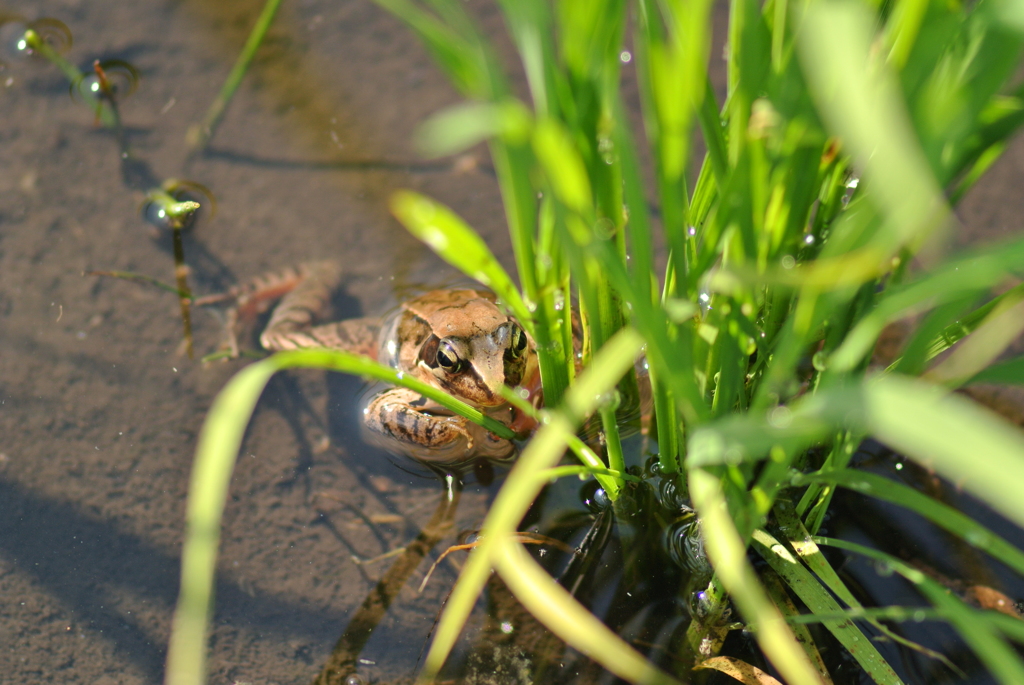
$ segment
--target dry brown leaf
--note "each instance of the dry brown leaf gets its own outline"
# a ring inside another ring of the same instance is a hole
[[[745,685],[782,685],[778,680],[757,667],[732,657],[719,656],[708,659],[695,666],[694,670],[707,668],[717,670],[732,677]]]

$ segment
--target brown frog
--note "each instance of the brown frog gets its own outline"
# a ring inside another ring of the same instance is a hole
[[[534,344],[521,325],[497,306],[493,292],[469,288],[433,290],[403,303],[396,311],[382,318],[358,318],[314,326],[315,318],[327,308],[332,292],[340,282],[341,270],[332,261],[305,265],[221,294],[197,300],[197,304],[209,304],[233,298],[237,304],[228,314],[232,331],[238,319],[263,310],[280,298],[260,339],[263,348],[271,351],[311,348],[339,349],[368,356],[446,392],[522,433],[534,427],[533,422],[508,404],[501,394],[502,386],[525,388],[531,397],[539,394],[539,374]],[[502,459],[514,455],[514,444],[447,410],[412,390],[396,386],[372,396],[364,410],[364,422],[373,440],[385,448],[428,462],[450,464],[481,458]],[[232,351],[238,353],[232,334]]]

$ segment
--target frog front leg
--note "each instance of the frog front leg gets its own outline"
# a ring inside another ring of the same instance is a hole
[[[284,293],[260,338],[261,344],[266,350],[275,351],[314,348],[324,348],[341,350],[376,358],[378,350],[379,319],[373,318],[352,319],[314,326],[313,322],[328,310],[332,294],[340,282],[341,270],[335,262],[319,262],[300,266],[298,270],[299,277],[289,283],[287,289],[280,288]]]
[[[313,324],[329,310],[331,297],[341,278],[341,268],[334,262],[325,261],[305,264],[258,277],[245,284],[231,288],[227,292],[196,298],[196,306],[207,306],[233,301],[233,305],[226,312],[225,326],[227,337],[224,347],[232,358],[239,357],[238,334],[242,322],[251,322],[275,302],[279,300],[260,339],[264,350],[275,351],[308,348],[323,348],[343,350],[373,358],[378,357],[379,318],[358,318],[320,325]]]
[[[412,390],[399,387],[384,391],[372,398],[364,410],[364,423],[374,439],[385,449],[401,452],[420,460],[438,463],[454,463],[477,458],[501,459],[510,456],[516,450],[513,443],[497,436],[477,424],[462,417],[449,415],[445,409]]]

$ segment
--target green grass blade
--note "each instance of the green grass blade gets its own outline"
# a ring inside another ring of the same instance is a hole
[[[760,576],[772,602],[781,611],[798,642],[802,646],[810,661],[814,666],[826,685],[834,685],[819,649],[806,625],[795,619],[800,616],[800,612],[791,598],[781,577],[774,573],[763,572]]]
[[[1024,327],[1024,306],[1021,295],[1003,302],[992,311],[991,315],[984,320],[976,330],[962,340],[949,356],[944,359],[925,374],[928,379],[945,384],[950,387],[958,387],[994,361],[1001,353],[1017,339]]]
[[[1024,295],[1024,284],[1021,284],[997,296],[985,304],[969,313],[948,326],[929,344],[926,357],[929,361],[951,347],[962,338],[974,331],[993,309],[1006,299],[1019,297]]]
[[[615,146],[620,161],[624,190],[624,200],[628,214],[627,232],[630,239],[631,270],[635,291],[646,302],[653,301],[652,280],[653,266],[652,229],[641,179],[640,165],[636,155],[636,148],[626,122],[626,114],[621,102],[616,100],[615,105],[616,125],[614,133]]]
[[[792,504],[784,500],[779,500],[773,509],[780,529],[797,555],[817,577],[825,587],[853,611],[864,611],[863,607],[829,563],[799,518]],[[930,658],[940,661],[954,672],[963,672],[944,655],[905,638],[889,628],[874,617],[865,615],[864,618],[882,634],[893,641],[916,651]],[[910,618],[904,615],[903,620]]]
[[[528,140],[532,126],[531,115],[522,103],[514,99],[507,99],[499,103],[483,102],[465,102],[452,106],[434,114],[418,127],[415,138],[416,148],[427,157],[437,157],[455,154],[489,138],[500,137],[512,142],[521,142]]]
[[[886,293],[871,312],[860,321],[846,337],[843,343],[829,359],[828,366],[832,372],[844,372],[855,368],[870,351],[885,325],[899,318],[916,314],[943,303],[952,301],[973,293],[979,293],[1000,283],[1007,275],[1019,269],[1024,260],[1024,240],[1016,240],[992,248],[988,248],[948,262],[940,267]]]
[[[691,497],[700,517],[706,549],[718,577],[747,621],[757,625],[756,639],[767,657],[788,682],[807,684],[823,682],[799,645],[778,609],[771,603],[746,557],[746,546],[729,515],[719,479],[711,474],[694,468],[688,473]]]
[[[182,556],[181,586],[172,624],[165,679],[166,685],[200,685],[206,681],[206,643],[209,619],[212,614],[212,595],[222,516],[230,479],[244,432],[263,388],[279,367],[276,363],[265,361],[251,365],[234,377],[214,401],[200,434],[191,477],[186,515],[186,528]]]
[[[876,474],[848,469],[827,471],[795,477],[790,482],[795,486],[813,482],[833,484],[907,508],[949,532],[959,537],[970,545],[991,555],[996,559],[1024,576],[1024,552],[961,512],[914,489]]]
[[[475,280],[492,289],[503,302],[507,304],[523,326],[532,336],[534,332],[533,318],[509,275],[501,266],[486,244],[460,217],[443,205],[411,191],[398,191],[392,197],[390,203],[391,211],[410,232],[429,246],[440,256]]]
[[[919,376],[923,374],[932,358],[930,354],[934,345],[946,331],[952,328],[964,338],[967,333],[964,327],[957,330],[956,325],[964,320],[980,298],[980,293],[974,291],[948,302],[940,303],[918,319],[913,331],[902,345],[899,357],[887,367],[887,371],[899,373],[910,376]],[[983,368],[984,363],[976,368]],[[979,322],[974,325],[976,329]]]
[[[679,684],[676,680],[655,667],[578,602],[569,592],[555,581],[537,562],[533,560],[522,546],[509,537],[502,536],[498,540],[493,555],[496,569],[515,596],[531,614],[570,646],[599,663],[613,673],[630,682],[648,685]]]
[[[538,160],[545,172],[558,200],[583,217],[592,213],[593,204],[591,186],[584,162],[563,125],[551,118],[538,120],[533,137],[533,147]]]
[[[766,414],[758,412],[728,415],[714,422],[698,427],[689,434],[686,466],[693,467],[739,463],[764,458],[773,447],[779,447],[789,454],[797,453],[809,446],[826,438],[833,430],[841,411],[835,408],[848,403],[847,393],[839,389],[834,389],[829,392],[803,398],[788,406],[776,407]]]
[[[816,543],[850,551],[863,555],[883,564],[914,584],[917,588],[955,628],[990,672],[1001,682],[1009,685],[1024,682],[1024,664],[1013,648],[1003,638],[996,626],[1002,622],[988,618],[988,613],[973,609],[957,598],[947,589],[918,570],[891,556],[855,543],[830,538],[814,537]]]
[[[812,612],[827,614],[841,612],[842,608],[829,592],[791,552],[775,538],[765,531],[758,529],[753,532],[752,545]],[[895,685],[902,682],[871,642],[853,622],[844,619],[823,621],[824,625],[857,661],[869,676],[880,685]]]
[[[564,0],[554,5],[559,33],[559,52],[568,71],[579,81],[589,76],[599,79],[611,69],[617,69],[619,53],[625,22],[625,0]]]
[[[499,0],[511,33],[519,51],[536,111],[542,117],[550,114],[552,107],[556,106],[556,72],[554,66],[557,62],[551,32],[552,19],[550,5],[542,0]]]
[[[272,23],[282,0],[267,0],[245,44],[225,82],[200,124],[190,127],[186,136],[186,141],[190,154],[200,154],[214,134],[224,114]]]
[[[706,81],[704,96],[698,112],[698,120],[707,148],[708,159],[716,184],[720,188],[724,185],[728,172],[728,166],[725,136],[713,87],[709,77]]]
[[[840,136],[862,170],[868,194],[882,210],[887,220],[883,229],[875,233],[871,244],[892,255],[903,245],[919,245],[931,232],[950,221],[950,212],[922,150],[915,143],[917,137],[904,105],[898,83],[878,54],[872,54],[875,18],[865,6],[848,2],[810,3],[806,7],[798,35],[799,54],[811,88],[810,93],[823,117]],[[836,256],[827,244],[822,254]]]
[[[970,379],[967,384],[984,383],[989,383],[1009,385],[1024,385],[1024,356],[1013,359],[993,365],[983,370]]]
[[[808,445],[828,435],[830,430],[840,426],[856,431],[865,430],[897,451],[938,472],[985,501],[1002,514],[1020,525],[1024,525],[1024,505],[1016,480],[1006,478],[1007,473],[1019,473],[1024,466],[1024,433],[1003,419],[963,397],[951,394],[939,386],[897,375],[870,377],[859,386],[835,387],[777,409],[767,416],[731,417],[698,429],[691,435],[688,465],[731,463],[764,457],[772,446],[779,445],[788,451]]]
[[[221,520],[231,475],[245,430],[257,401],[267,382],[277,371],[297,367],[324,368],[348,373],[408,387],[429,397],[456,413],[479,423],[504,438],[511,439],[516,436],[506,427],[447,394],[364,357],[334,350],[299,350],[279,353],[247,367],[233,377],[213,402],[200,435],[190,483],[182,561],[181,587],[175,611],[169,648],[166,685],[201,685],[205,680],[206,634],[212,606],[212,595]]]
[[[504,95],[508,88],[499,70],[495,67],[480,38],[474,33],[467,33],[464,21],[457,22],[463,26],[454,27],[429,12],[425,11],[409,0],[374,0],[381,6],[409,25],[418,35],[437,62],[461,92],[471,97],[492,100]]]
[[[933,468],[946,478],[978,497],[1018,525],[1024,526],[1024,503],[1017,480],[1006,475],[1021,473],[1024,468],[1024,432],[1000,417],[965,398],[920,381],[893,375],[872,378],[863,385],[867,429],[885,444],[928,468]]]
[[[428,682],[435,677],[450,653],[489,575],[501,538],[514,531],[546,481],[537,478],[536,474],[554,466],[561,457],[575,429],[582,419],[596,409],[600,400],[632,366],[643,345],[643,340],[633,329],[623,329],[598,352],[592,364],[580,377],[566,395],[562,407],[550,413],[550,421],[542,427],[515,464],[483,523],[480,543],[469,556],[439,620],[434,638],[420,674],[419,682]]]
[[[886,42],[891,46],[889,54],[889,62],[898,68],[902,68],[906,63],[910,52],[916,39],[923,19],[929,5],[928,0],[903,0],[895,5],[886,27]]]

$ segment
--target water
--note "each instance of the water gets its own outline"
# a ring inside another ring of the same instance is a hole
[[[97,59],[129,61],[142,75],[136,92],[120,107],[136,166],[122,165],[116,137],[94,127],[94,112],[71,99],[67,79],[49,63],[8,59],[0,77],[0,595],[3,601],[1,669],[3,682],[160,683],[177,584],[185,492],[197,433],[214,395],[241,363],[203,365],[180,354],[181,324],[174,296],[146,285],[81,275],[91,269],[133,271],[174,283],[170,235],[152,228],[139,216],[145,190],[168,178],[189,178],[210,188],[218,200],[216,217],[206,212],[183,243],[194,290],[215,293],[242,279],[330,254],[351,267],[338,307],[344,316],[381,312],[407,283],[440,282],[454,275],[390,218],[385,201],[396,188],[413,187],[457,208],[511,266],[498,192],[488,170],[422,162],[409,144],[417,121],[458,98],[407,31],[371,3],[288,2],[204,157],[187,164],[183,136],[214,98],[260,8],[254,3],[31,1],[5,4],[6,11],[61,18],[75,35],[69,59],[84,71]],[[360,381],[303,371],[275,378],[260,404],[237,466],[225,521],[210,658],[211,682],[309,682],[354,611],[389,562],[356,565],[351,557],[372,558],[407,543],[444,491],[444,485],[363,444],[358,437]],[[367,649],[379,676],[408,675],[454,575],[446,564],[421,597],[411,596]],[[195,312],[196,355],[214,351],[223,336],[216,318]],[[458,528],[478,527],[489,494],[478,486],[462,497]]]

